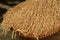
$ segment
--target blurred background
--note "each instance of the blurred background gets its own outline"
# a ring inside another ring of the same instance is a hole
[[[1,23],[3,19],[2,15],[3,17],[3,13],[4,14],[8,11],[6,10],[12,7],[15,6],[20,3],[25,1],[27,0],[0,0],[0,23]],[[37,40],[34,38],[25,38],[17,35],[16,38],[12,39],[11,36],[12,32],[11,34],[11,31],[7,33],[8,34],[4,37],[5,36],[1,35],[2,31],[0,28],[0,40]],[[60,40],[60,31],[48,37],[41,39],[39,40]]]

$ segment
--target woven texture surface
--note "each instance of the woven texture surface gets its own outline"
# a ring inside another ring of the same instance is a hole
[[[10,29],[12,27],[14,32],[17,32],[18,30],[19,34],[20,35],[26,37],[37,37],[42,38],[50,35],[57,32],[58,30],[59,32],[60,26],[60,9],[59,4],[60,6],[59,2],[60,2],[59,0],[28,0],[19,4],[13,8],[9,9],[7,13],[3,16],[3,20],[2,25],[3,29],[6,31]]]

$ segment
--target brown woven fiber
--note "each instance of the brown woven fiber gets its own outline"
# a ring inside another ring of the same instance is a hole
[[[6,13],[6,14],[3,15],[3,18],[2,27],[6,32],[10,30],[12,28],[13,29],[13,33],[19,32],[20,37],[21,36],[33,38],[33,37],[37,39],[38,40],[38,38],[44,38],[45,37],[53,34],[60,30],[60,0],[26,0],[26,1],[21,3],[14,7],[9,9]]]

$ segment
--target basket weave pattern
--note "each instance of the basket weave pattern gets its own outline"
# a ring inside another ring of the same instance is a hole
[[[60,6],[59,8],[60,2],[59,4],[60,1],[58,0],[28,0],[19,4],[13,8],[9,9],[5,15],[4,13],[3,19],[2,26],[4,30],[8,30],[12,27],[14,32],[17,32],[18,30],[19,34],[20,35],[26,37],[37,37],[42,38],[50,35],[57,32],[58,30],[59,32],[60,26]]]

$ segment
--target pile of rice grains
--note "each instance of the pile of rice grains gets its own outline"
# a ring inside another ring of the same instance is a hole
[[[12,33],[13,36],[16,35],[17,31],[18,33],[18,35],[29,38],[37,38],[35,39],[39,40],[39,38],[43,38],[51,35],[55,33],[60,30],[60,0],[26,0],[26,1],[21,3],[14,7],[9,9],[6,13],[6,14],[3,15],[3,20],[2,24],[1,24],[4,31],[4,33],[6,33],[10,30],[14,31]]]

